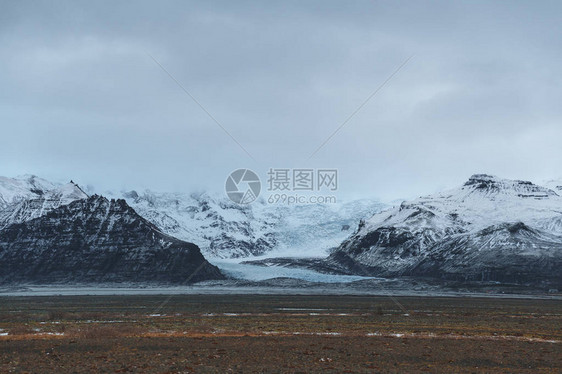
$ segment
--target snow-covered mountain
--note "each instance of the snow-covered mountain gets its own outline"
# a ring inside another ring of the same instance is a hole
[[[562,286],[562,183],[551,181],[543,187],[525,181],[509,180],[480,174],[473,176],[463,185],[455,189],[417,199],[383,211],[385,205],[372,200],[359,200],[336,204],[292,205],[269,204],[262,200],[249,205],[238,205],[225,197],[203,193],[195,194],[142,192],[109,193],[111,200],[96,195],[90,197],[72,182],[65,185],[55,184],[33,176],[12,179],[0,177],[0,270],[0,274],[5,281],[17,276],[13,269],[29,279],[57,281],[62,279],[62,272],[79,266],[71,279],[113,281],[129,279],[138,270],[144,280],[171,282],[185,280],[186,273],[174,264],[193,270],[192,262],[204,266],[204,259],[192,243],[199,245],[204,256],[216,259],[254,259],[251,265],[297,267],[321,272],[377,276],[421,276],[459,281],[478,280]],[[215,268],[208,268],[202,279],[222,278]],[[163,274],[169,271],[177,272],[179,278]],[[94,270],[79,267],[82,262]],[[98,266],[105,266],[106,274]]]
[[[123,198],[141,215],[170,235],[198,244],[205,255],[214,258],[241,258],[271,254],[289,254],[299,256],[312,255],[326,255],[328,250],[338,246],[349,234],[348,228],[356,226],[360,218],[378,212],[386,206],[374,200],[356,200],[348,203],[286,206],[279,204],[269,204],[262,199],[248,205],[236,204],[226,197],[204,193],[195,194],[143,192],[130,191],[122,193],[105,193],[110,196]]]
[[[33,175],[26,175],[14,178],[9,178],[0,176],[0,210],[11,204],[24,200],[37,198],[41,197],[44,193],[57,187],[57,185],[53,183]]]
[[[146,283],[188,283],[212,279],[224,279],[222,273],[214,266],[207,262],[196,245],[179,240],[163,233],[155,226],[140,216],[123,200],[109,200],[103,197],[95,195],[88,198],[80,199],[53,209],[39,217],[12,224],[0,231],[0,283],[79,283],[86,282],[105,283],[109,282]]]
[[[375,215],[359,224],[357,231],[348,239],[328,258],[328,262],[340,268],[345,267],[352,273],[388,276],[405,275],[420,275],[451,279],[476,280],[493,280],[511,282],[535,282],[541,280],[558,284],[562,283],[562,197],[551,189],[524,181],[500,179],[491,175],[474,175],[461,187],[441,193],[416,199]]]
[[[139,194],[135,191],[121,193],[107,193],[111,196],[123,198],[142,216],[160,228],[163,232],[181,239],[196,243],[200,246],[205,255],[216,258],[233,258],[257,255],[270,251],[276,244],[276,240],[273,235],[275,228],[275,217],[266,216],[257,218],[254,211],[250,205],[239,205],[226,198],[221,198],[204,193],[185,194],[181,193],[159,193],[148,191]]]

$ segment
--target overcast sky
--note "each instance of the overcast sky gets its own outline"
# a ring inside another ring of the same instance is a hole
[[[30,173],[59,181],[72,180],[101,189],[149,189],[165,191],[222,190],[227,175],[236,168],[250,168],[265,179],[268,168],[337,168],[339,172],[339,196],[389,199],[421,195],[463,183],[473,173],[489,173],[504,177],[537,181],[562,176],[562,27],[560,23],[562,3],[542,1],[391,2],[387,1],[177,1],[58,1],[34,2],[0,0],[0,175],[11,176]],[[310,155],[411,55],[411,60],[311,159]],[[251,158],[149,57],[153,55],[246,150]]]

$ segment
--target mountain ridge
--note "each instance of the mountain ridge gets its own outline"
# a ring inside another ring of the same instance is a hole
[[[48,212],[61,206],[69,204],[74,201],[90,197],[77,185],[73,181],[42,192],[38,196],[25,199],[19,199],[0,210],[0,229],[16,223],[21,223],[34,218],[37,218],[48,213]]]

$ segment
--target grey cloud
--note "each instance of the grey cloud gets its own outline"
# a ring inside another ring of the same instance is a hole
[[[230,170],[247,166],[264,175],[268,167],[338,167],[341,173],[341,195],[391,198],[414,195],[461,183],[472,173],[481,172],[534,180],[561,176],[562,151],[553,140],[562,138],[559,67],[562,56],[558,17],[562,6],[555,2],[386,2],[366,1],[252,2],[248,1],[88,2],[84,1],[38,2],[1,2],[0,7],[0,73],[1,173],[7,176],[33,172],[54,179],[73,179],[105,188],[208,189],[220,190]],[[150,52],[231,132],[258,161],[253,163],[146,55]],[[413,53],[414,59],[310,161],[306,159],[398,65]]]

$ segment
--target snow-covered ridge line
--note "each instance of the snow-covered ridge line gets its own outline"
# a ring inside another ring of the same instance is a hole
[[[420,227],[431,228],[438,231],[443,231],[448,228],[463,226],[466,230],[475,231],[480,230],[494,224],[523,222],[533,227],[544,228],[546,221],[562,216],[562,198],[553,190],[524,181],[502,179],[492,176],[482,174],[472,175],[464,185],[458,188],[432,195],[422,197],[409,202],[404,202],[398,207],[376,215],[367,220],[361,228],[361,232],[367,232],[382,226],[393,226],[404,227],[414,222]]]
[[[19,177],[13,178],[4,177],[0,176],[0,210],[8,205],[24,200],[32,198],[37,198],[43,195],[47,191],[57,188],[57,185],[46,180],[33,175],[24,175]]]
[[[88,195],[76,184],[72,181],[63,185],[58,185],[34,176],[24,176],[23,179],[0,177],[0,202],[4,202],[0,207],[0,229],[10,225],[23,222],[40,217],[61,206],[70,204],[75,201],[88,198]]]

